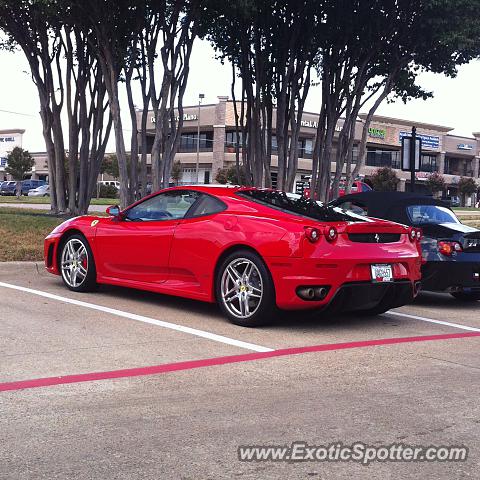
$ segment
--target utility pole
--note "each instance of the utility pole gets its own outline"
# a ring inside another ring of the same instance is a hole
[[[200,109],[201,103],[204,97],[204,93],[200,93],[199,96],[198,106],[197,121],[197,145],[196,166],[196,184],[200,183],[199,182],[199,164],[200,142]]]

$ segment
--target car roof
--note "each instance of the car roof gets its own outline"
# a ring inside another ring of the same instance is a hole
[[[386,192],[370,191],[359,193],[345,195],[331,202],[334,206],[347,202],[352,202],[363,205],[367,208],[368,214],[370,216],[382,218],[388,218],[390,211],[395,208],[411,205],[427,205],[448,206],[445,202],[432,197],[413,192]]]
[[[237,192],[241,190],[247,190],[254,189],[254,187],[247,187],[235,185],[213,184],[215,185],[207,184],[209,185],[199,184],[193,184],[189,185],[184,185],[180,186],[170,187],[166,189],[162,189],[162,191],[187,190],[193,190],[211,194],[215,196],[231,196]]]

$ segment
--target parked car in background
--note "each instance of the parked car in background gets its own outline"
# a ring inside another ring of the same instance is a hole
[[[15,195],[16,193],[16,186],[17,182],[15,181],[4,181],[0,187],[0,195]]]
[[[56,228],[45,240],[45,263],[48,271],[61,276],[66,286],[73,291],[89,291],[98,283],[113,284],[218,303],[223,312],[232,322],[244,326],[258,326],[275,315],[276,307],[287,310],[328,308],[332,311],[346,310],[377,314],[412,301],[415,297],[419,286],[421,261],[416,229],[382,220],[374,220],[343,212],[294,195],[276,191],[243,187],[184,186],[165,189],[141,200],[121,211],[118,206],[107,208],[111,218],[84,216],[68,220]]]
[[[461,223],[451,209],[443,201],[414,193],[396,192],[369,192],[361,194],[347,195],[332,202],[332,206],[339,207],[343,210],[372,217],[390,220],[422,230],[421,244],[424,263],[422,267],[422,290],[446,292],[460,300],[469,301],[480,300],[480,230]]]
[[[46,197],[50,196],[49,184],[45,184],[33,189],[28,190],[28,196],[31,197]]]
[[[120,188],[120,182],[118,181],[109,180],[105,181],[99,181],[97,182],[99,186],[112,186],[118,189],[117,190],[121,189]]]
[[[457,196],[452,196],[448,197],[442,198],[442,201],[446,202],[444,203],[451,207],[458,207],[461,205],[460,198]]]
[[[25,180],[21,182],[21,191],[22,195],[27,196],[30,190],[37,188],[41,186],[46,185],[46,182],[43,180],[34,180],[28,179],[30,180]]]
[[[372,191],[372,189],[367,183],[360,181],[356,181],[352,183],[351,194]],[[346,185],[341,183],[339,187],[339,197],[344,196],[345,194],[345,189]]]
[[[373,189],[369,185],[360,181],[356,181],[352,183],[351,193],[358,193],[370,191]],[[311,198],[312,194],[310,186],[303,189],[303,196],[306,198]],[[338,197],[345,195],[345,190],[346,186],[345,183],[340,183],[339,188]],[[333,192],[331,189],[329,193],[329,198],[333,200]]]

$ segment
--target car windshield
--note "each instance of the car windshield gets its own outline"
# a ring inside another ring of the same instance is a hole
[[[414,225],[427,224],[459,223],[459,221],[453,212],[449,209],[445,207],[434,205],[412,205],[407,207],[408,216]]]
[[[321,221],[367,221],[367,218],[347,214],[340,209],[331,207],[296,194],[288,194],[284,192],[269,190],[247,190],[238,192],[238,195],[260,203],[265,204],[275,209]]]

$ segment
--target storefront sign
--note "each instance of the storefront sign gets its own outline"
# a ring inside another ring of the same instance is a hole
[[[458,144],[457,147],[457,149],[462,150],[473,150],[473,145],[469,144]]]
[[[301,126],[303,127],[316,128],[314,129],[318,128],[318,122],[310,120],[301,120]]]
[[[198,115],[194,114],[183,114],[183,121],[194,121],[198,119]],[[151,123],[155,123],[156,119],[155,120],[155,116],[150,117]],[[181,117],[177,116],[175,118],[177,122],[181,119],[179,118]]]
[[[429,173],[425,172],[416,172],[416,174],[415,175],[417,180],[427,180],[429,176]]]
[[[372,138],[383,139],[385,139],[386,135],[386,129],[379,128],[375,127],[369,127],[368,132],[368,136]]]
[[[437,136],[417,133],[417,138],[420,138],[422,141],[422,148],[431,149],[437,149],[437,151],[440,147],[440,138]],[[406,137],[411,135],[411,133],[409,132],[400,131],[399,136],[399,142],[401,143],[403,137]]]
[[[5,133],[0,135],[0,158],[5,159],[12,150],[16,147],[21,147],[22,143],[22,135],[20,134]],[[6,165],[2,165],[0,161],[0,167],[4,167]]]

